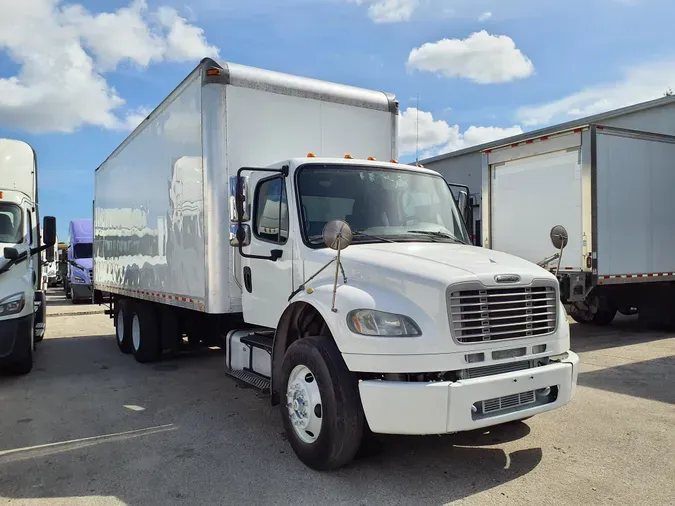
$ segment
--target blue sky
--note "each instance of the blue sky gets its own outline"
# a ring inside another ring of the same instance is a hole
[[[415,157],[414,133],[419,122],[421,156],[433,155],[569,119],[654,98],[675,85],[675,54],[669,34],[675,14],[675,4],[664,0],[603,0],[555,2],[524,0],[283,0],[91,1],[26,0],[3,8],[0,23],[0,136],[21,138],[32,144],[38,153],[41,214],[56,215],[61,237],[65,237],[69,219],[91,216],[94,170],[124,138],[145,112],[154,108],[207,53],[225,60],[395,93],[401,104],[402,160]],[[419,113],[414,109],[419,94]]]

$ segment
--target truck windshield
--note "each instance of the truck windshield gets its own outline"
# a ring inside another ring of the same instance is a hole
[[[92,243],[80,243],[73,246],[74,257],[77,259],[93,258],[93,252]]]
[[[12,204],[4,203],[0,203],[0,243],[7,243],[14,244],[22,242],[22,235],[21,218],[22,214],[19,206]]]
[[[391,241],[430,241],[469,242],[460,216],[446,182],[438,176],[421,172],[392,169],[351,166],[309,166],[300,169],[297,180],[304,234],[310,243],[321,244],[323,228],[327,222],[338,219],[346,221],[355,233],[354,241],[370,242],[374,240]]]

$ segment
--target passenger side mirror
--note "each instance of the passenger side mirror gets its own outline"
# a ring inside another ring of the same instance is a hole
[[[229,239],[231,247],[239,247],[240,243],[244,247],[250,245],[251,239],[251,229],[249,225],[243,223],[240,227],[238,224],[230,224],[230,235]]]
[[[17,249],[13,247],[5,247],[3,252],[4,256],[7,260],[17,260],[19,257],[19,253]]]
[[[326,224],[323,230],[323,234],[322,235],[324,243],[328,248],[335,250],[344,250],[352,243],[353,235],[351,228],[345,221],[339,220],[335,220]]]
[[[54,252],[54,245],[50,246],[46,249],[46,261],[49,262],[53,262],[55,253]]]
[[[45,216],[43,220],[43,232],[42,232],[44,244],[48,246],[53,246],[56,241],[56,218],[52,216]],[[53,252],[52,257],[53,259]]]

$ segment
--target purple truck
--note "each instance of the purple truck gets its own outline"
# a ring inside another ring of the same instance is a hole
[[[91,219],[77,219],[70,222],[69,226],[68,249],[68,270],[67,275],[64,281],[64,288],[67,298],[72,299],[73,303],[92,300],[93,258],[93,224]]]

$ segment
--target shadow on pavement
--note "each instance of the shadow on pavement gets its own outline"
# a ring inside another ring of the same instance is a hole
[[[667,403],[675,404],[675,356],[669,356],[650,360],[611,367],[599,370],[580,373],[578,380],[579,385]]]
[[[571,348],[576,352],[586,352],[613,348],[667,339],[674,337],[675,333],[647,329],[638,323],[637,317],[617,315],[616,319],[608,326],[587,325],[574,323],[570,325],[571,339]]]

